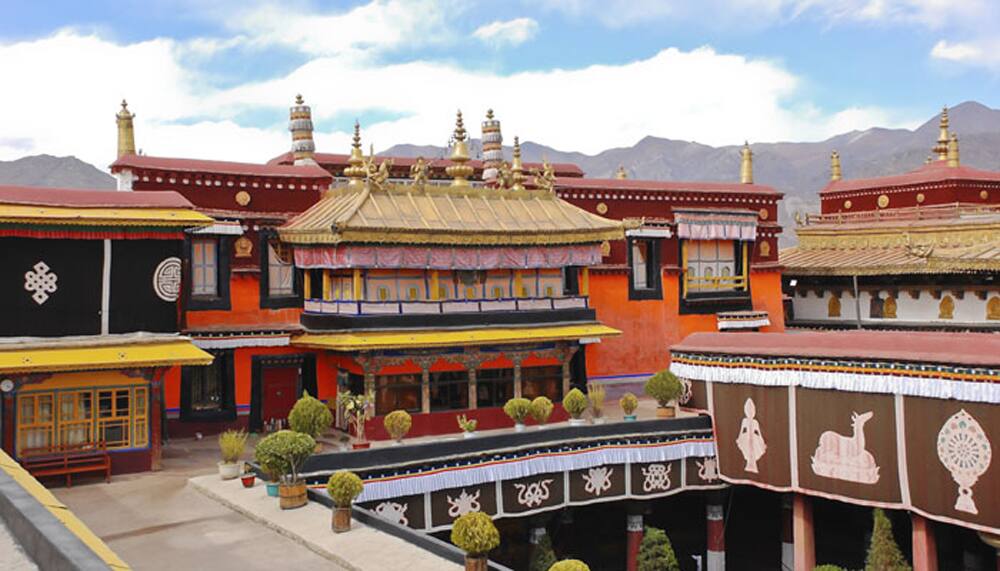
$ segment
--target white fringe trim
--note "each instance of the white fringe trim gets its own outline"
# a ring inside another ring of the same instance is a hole
[[[958,381],[897,375],[863,374],[783,369],[779,370],[769,370],[746,367],[723,367],[672,362],[669,369],[680,378],[721,383],[748,384],[763,386],[795,386],[816,389],[831,389],[854,392],[926,397],[940,399],[953,399],[971,402],[1000,403],[1000,383]]]

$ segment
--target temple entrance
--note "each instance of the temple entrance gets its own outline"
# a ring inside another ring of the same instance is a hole
[[[262,405],[262,420],[266,423],[274,421],[286,422],[288,415],[299,396],[299,389],[301,369],[297,367],[267,367],[263,369],[262,390],[263,394]]]
[[[250,423],[251,430],[260,430],[273,422],[280,422],[282,428],[287,428],[287,417],[296,402],[306,390],[310,395],[317,396],[314,355],[276,355],[274,356],[257,356],[253,358],[252,373],[252,385]]]

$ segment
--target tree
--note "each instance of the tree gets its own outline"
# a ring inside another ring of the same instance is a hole
[[[865,571],[911,571],[910,567],[894,539],[890,520],[882,509],[876,507],[873,511],[873,529],[871,537],[871,541],[866,560]]]
[[[548,533],[544,533],[539,539],[532,549],[529,570],[531,571],[548,571],[557,561]]]
[[[646,527],[640,546],[638,557],[638,571],[680,571],[680,567],[667,534],[661,529]]]

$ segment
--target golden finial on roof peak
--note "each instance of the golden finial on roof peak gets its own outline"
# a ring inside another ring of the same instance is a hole
[[[297,94],[295,98],[295,104],[300,105],[304,104],[304,100],[302,95],[301,94]]]
[[[454,139],[457,141],[465,141],[466,137],[466,131],[464,127],[464,124],[461,110],[458,110],[456,116],[456,124],[454,132]]]
[[[834,150],[831,154],[831,172],[830,181],[837,181],[841,180],[842,176],[841,163],[840,157],[838,151]]]
[[[740,181],[743,184],[753,184],[752,152],[749,144],[746,140],[741,151],[741,158]]]
[[[511,189],[516,191],[524,189],[523,181],[524,181],[523,167],[521,155],[521,149],[518,136],[514,136],[513,153],[513,157],[511,167],[512,179],[513,183]]]
[[[125,155],[136,153],[134,135],[133,118],[136,116],[128,110],[127,102],[124,98],[121,103],[121,109],[116,115],[116,120],[118,135],[118,144],[117,155],[119,158]]]
[[[348,167],[345,168],[343,175],[349,178],[348,186],[357,186],[362,184],[367,172],[361,144],[360,124],[357,119],[355,122],[350,155],[348,159]]]
[[[620,164],[615,174],[615,178],[620,180],[624,180],[628,178],[628,175],[623,164]]]
[[[494,113],[492,108],[488,109],[486,115],[487,119],[491,120],[494,119]]]
[[[939,136],[936,144],[932,150],[937,156],[938,160],[945,161],[947,159],[949,136],[949,124],[948,107],[944,106],[940,115],[939,128]]]
[[[352,142],[352,147],[359,149],[361,148],[360,123],[356,118],[354,125],[354,128]]]
[[[456,123],[454,134],[454,140],[453,147],[450,159],[453,164],[446,168],[447,174],[453,178],[452,186],[469,186],[468,178],[474,173],[474,169],[466,163],[470,160],[461,110],[457,110]]]
[[[947,167],[959,167],[959,147],[957,134],[951,133],[947,146]]]

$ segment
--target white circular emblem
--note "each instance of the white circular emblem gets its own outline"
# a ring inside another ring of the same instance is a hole
[[[153,275],[153,287],[156,295],[164,301],[169,302],[175,302],[179,298],[181,283],[181,262],[179,258],[175,257],[170,257],[163,260],[156,268]]]
[[[10,379],[5,379],[0,382],[0,391],[5,393],[10,392],[14,389],[14,382]]]

